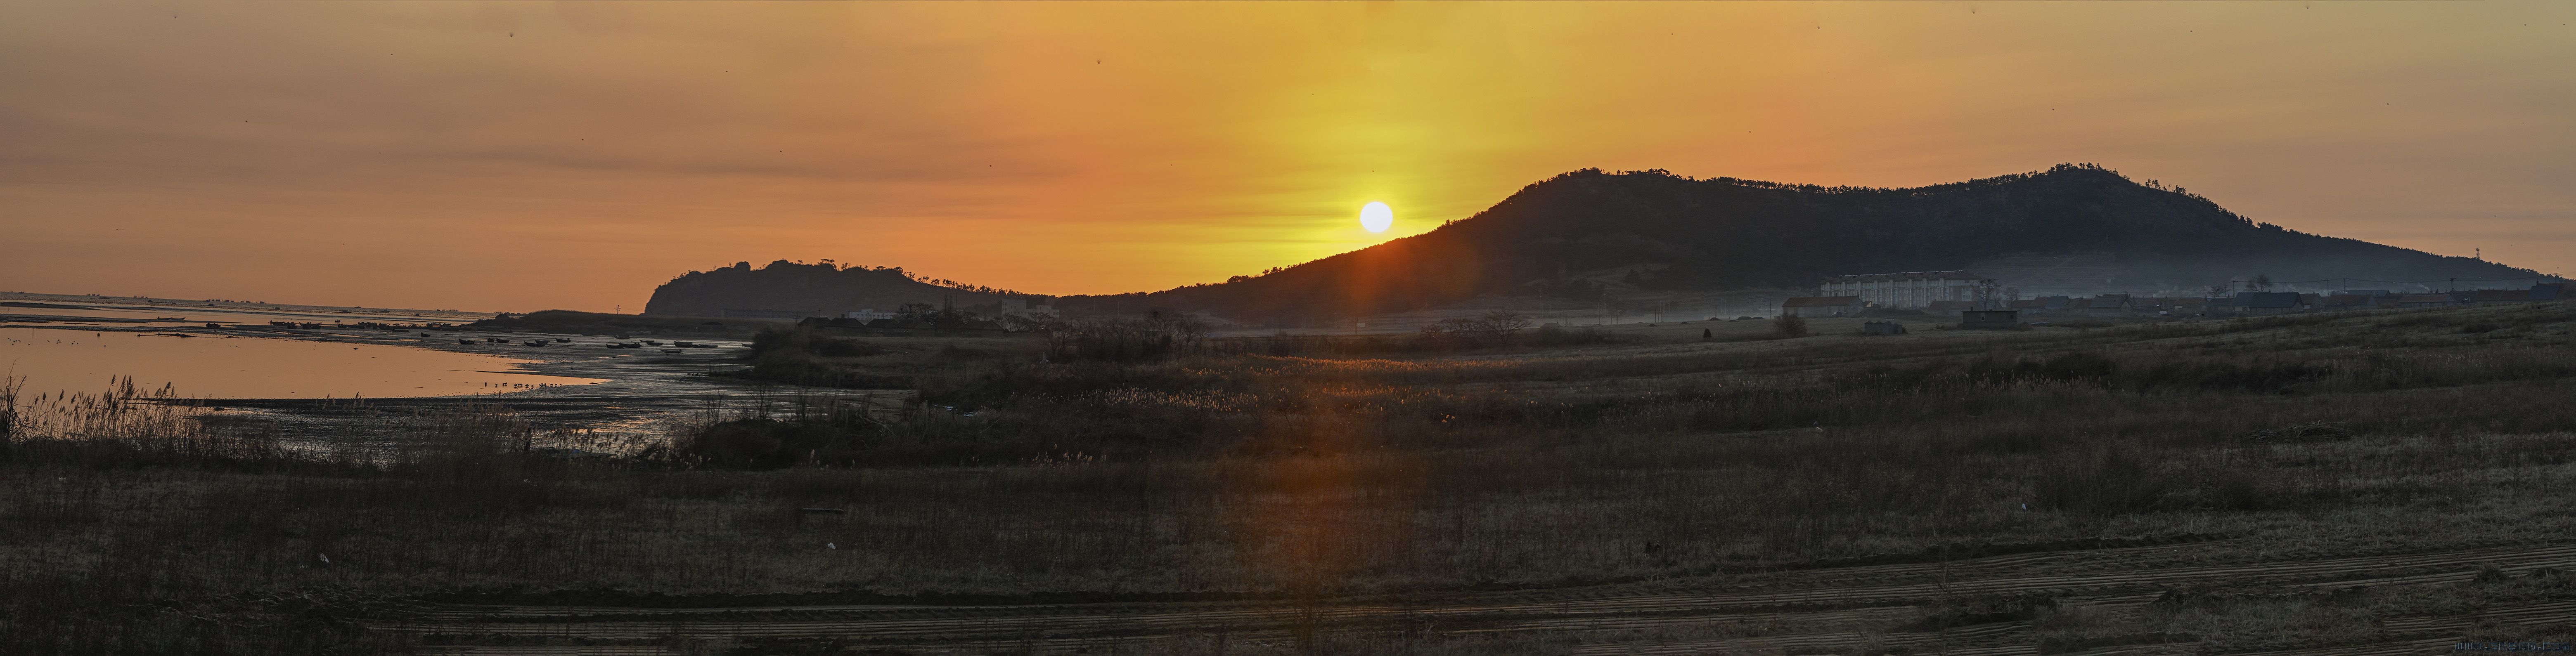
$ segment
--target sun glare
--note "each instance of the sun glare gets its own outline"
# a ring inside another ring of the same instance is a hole
[[[1360,211],[1360,224],[1368,231],[1374,233],[1384,232],[1391,227],[1393,218],[1391,209],[1383,202],[1368,202]]]

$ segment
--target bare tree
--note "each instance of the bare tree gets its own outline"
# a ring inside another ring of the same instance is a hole
[[[1791,338],[1807,336],[1809,328],[1803,318],[1795,314],[1783,313],[1773,320],[1774,330],[1782,336]]]
[[[1494,337],[1503,337],[1532,326],[1533,322],[1527,315],[1507,310],[1495,310],[1485,314],[1475,322],[1477,329]]]

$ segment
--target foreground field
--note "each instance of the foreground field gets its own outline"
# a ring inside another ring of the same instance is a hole
[[[826,344],[802,365],[909,378],[921,400],[894,412],[766,402],[677,427],[668,450],[620,460],[547,455],[541,432],[498,408],[393,421],[418,447],[387,456],[276,450],[253,426],[207,428],[157,405],[121,404],[80,425],[23,418],[6,455],[0,651],[16,653],[1588,653],[2227,653],[2445,650],[2458,641],[2569,641],[2576,604],[2576,491],[2576,309],[2564,304],[1990,333],[1927,330],[1876,338],[1819,320],[1811,338],[1764,339],[1748,321],[1717,331],[1552,347],[1497,345],[1338,357],[1223,344],[1157,361],[1040,364],[1012,351]],[[722,469],[753,447],[791,455],[781,469]]]

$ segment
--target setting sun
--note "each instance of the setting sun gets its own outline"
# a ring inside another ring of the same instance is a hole
[[[1393,218],[1391,209],[1385,203],[1372,201],[1363,207],[1360,214],[1360,220],[1363,228],[1372,233],[1381,233],[1386,231],[1391,227]]]

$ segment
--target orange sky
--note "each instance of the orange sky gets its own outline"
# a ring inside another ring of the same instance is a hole
[[[1542,177],[1584,166],[1829,184],[1916,186],[2087,161],[2189,188],[2253,218],[2299,229],[2576,273],[2576,2],[1966,2],[1009,4],[497,2],[181,3],[28,1],[0,4],[0,289],[498,310],[635,308],[671,275],[748,260],[832,258],[1047,294],[1151,290],[1300,262],[1459,219]],[[1355,212],[1370,199],[1394,206],[1398,227],[1383,236],[1360,231]]]

